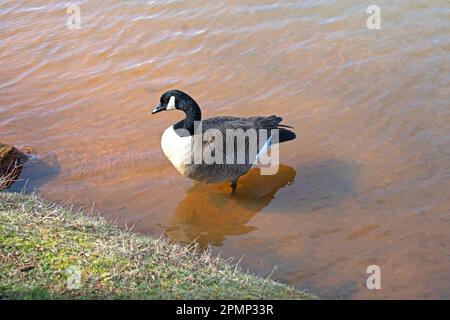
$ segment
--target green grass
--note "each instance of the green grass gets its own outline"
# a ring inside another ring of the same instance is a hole
[[[238,267],[217,257],[212,256],[210,252],[199,250],[197,246],[185,246],[172,244],[167,241],[133,233],[106,222],[101,218],[73,212],[58,205],[48,203],[35,195],[23,195],[4,192],[0,192],[0,299],[258,299],[314,299],[314,296],[279,283],[240,271]],[[80,268],[81,274],[80,288],[70,290],[67,285],[70,267]]]

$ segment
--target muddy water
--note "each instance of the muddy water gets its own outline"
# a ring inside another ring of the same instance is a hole
[[[450,298],[450,93],[450,6],[448,1],[399,1],[381,3],[382,30],[367,30],[366,1],[234,1],[81,1],[81,30],[67,29],[66,1],[1,1],[0,6],[0,140],[5,143],[34,147],[37,157],[28,163],[17,189],[37,190],[54,201],[67,201],[154,236],[164,233],[174,241],[189,242],[195,239],[225,256],[243,257],[241,266],[266,277],[277,266],[272,277],[329,298]],[[176,87],[192,94],[201,105],[205,116],[279,114],[295,127],[298,139],[281,147],[281,169],[275,177],[260,176],[257,169],[241,180],[236,198],[228,196],[228,185],[199,185],[180,176],[164,157],[159,144],[161,132],[183,115],[175,113],[147,114],[163,91]],[[378,264],[382,274],[382,290],[366,289],[366,267]]]

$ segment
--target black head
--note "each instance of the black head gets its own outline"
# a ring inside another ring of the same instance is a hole
[[[154,114],[162,111],[179,110],[183,111],[188,113],[194,109],[200,109],[194,99],[187,94],[179,90],[171,90],[166,92],[161,96],[159,104],[155,108],[151,113]]]

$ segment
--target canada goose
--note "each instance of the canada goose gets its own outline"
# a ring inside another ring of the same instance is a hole
[[[179,90],[169,90],[162,95],[159,103],[151,113],[154,114],[162,111],[179,110],[185,112],[185,118],[165,130],[162,136],[161,145],[166,156],[180,173],[189,178],[199,181],[210,183],[226,181],[231,181],[232,194],[236,191],[238,178],[247,173],[261,154],[267,151],[272,143],[273,134],[271,130],[278,129],[278,143],[295,139],[295,133],[287,129],[291,127],[280,124],[282,118],[274,115],[266,117],[251,117],[247,118],[227,116],[216,117],[202,120],[200,108],[196,101],[187,94]],[[249,143],[249,139],[245,139],[245,158],[242,162],[237,161],[230,163],[228,157],[234,158],[241,151],[236,143],[231,150],[226,147],[217,145],[222,143],[217,138],[211,139],[200,138],[202,150],[214,150],[210,153],[215,154],[218,148],[223,154],[217,156],[224,161],[213,163],[208,162],[203,159],[199,162],[192,159],[196,157],[195,141],[198,134],[205,135],[211,131],[221,134],[222,141],[225,141],[229,130],[240,130],[245,132],[252,128],[255,132],[265,131],[269,133],[265,136],[257,136],[258,153],[253,155],[248,151],[251,147]]]

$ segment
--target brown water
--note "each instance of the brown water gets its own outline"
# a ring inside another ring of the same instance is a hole
[[[289,2],[249,1],[98,1],[79,1],[82,17],[81,31],[66,28],[66,1],[0,1],[0,141],[34,148],[38,156],[27,164],[23,176],[28,191],[36,189],[52,200],[70,202],[147,233],[158,235],[164,232],[174,241],[189,242],[197,238],[202,245],[210,244],[224,256],[243,257],[242,266],[266,277],[277,266],[272,277],[329,298],[450,298],[450,5],[448,1],[381,1],[382,30],[370,31],[366,27],[368,1],[293,1]],[[176,113],[147,114],[163,92],[173,87],[187,91],[199,102],[205,115],[282,115],[288,124],[295,126],[298,139],[281,147],[281,170],[275,177],[261,176],[256,169],[240,181],[237,197],[229,197],[227,185],[199,185],[179,175],[163,155],[159,142],[162,131],[183,116]],[[368,290],[365,285],[367,265],[380,265],[382,276],[382,290]]]

